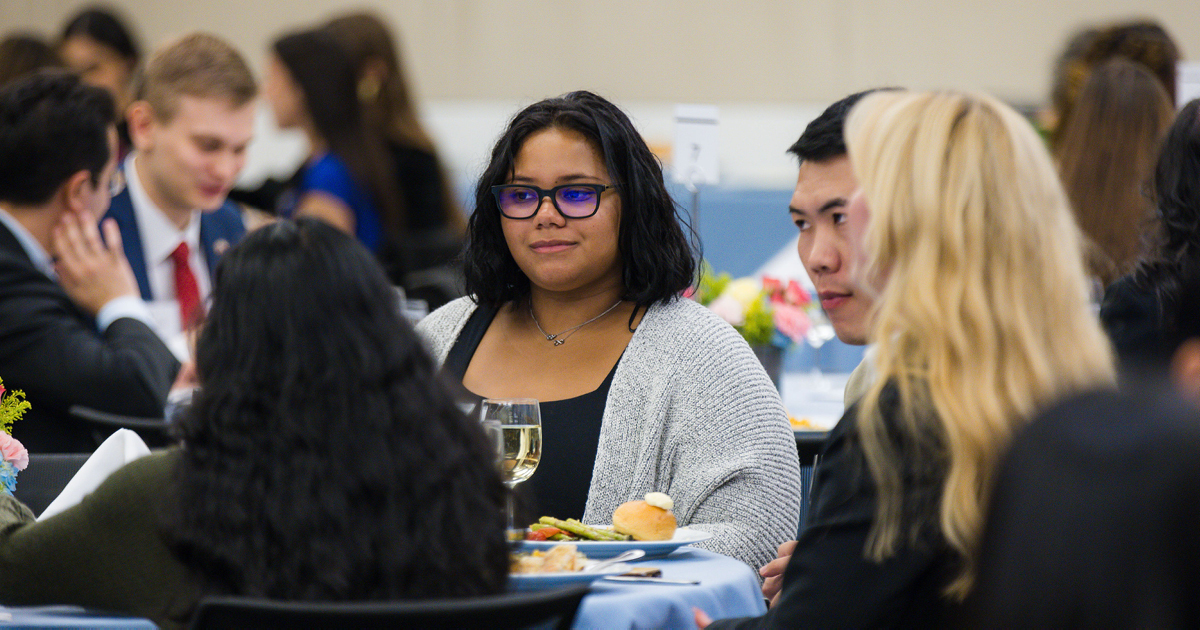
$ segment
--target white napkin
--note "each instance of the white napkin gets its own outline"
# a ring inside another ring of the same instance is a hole
[[[40,514],[38,521],[50,517],[75,505],[94,490],[114,471],[131,461],[150,454],[150,450],[136,432],[128,429],[118,429],[97,448],[67,484],[56,499]]]

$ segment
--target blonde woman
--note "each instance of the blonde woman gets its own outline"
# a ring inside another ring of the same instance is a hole
[[[1030,125],[1010,108],[989,97],[974,94],[884,92],[868,96],[852,113],[847,128],[848,151],[861,186],[846,214],[866,217],[863,286],[878,292],[870,327],[876,381],[846,415],[825,444],[813,489],[813,511],[786,570],[781,597],[765,618],[717,622],[717,626],[925,627],[939,625],[971,588],[983,515],[996,467],[1013,434],[1046,405],[1072,393],[1113,386],[1112,352],[1091,311],[1078,231],[1049,155]]]

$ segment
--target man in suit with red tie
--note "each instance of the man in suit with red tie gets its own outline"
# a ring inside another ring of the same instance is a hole
[[[0,90],[0,377],[7,388],[24,391],[32,407],[13,431],[32,452],[87,452],[99,444],[92,427],[69,413],[71,406],[80,405],[111,414],[160,417],[180,364],[152,329],[149,310],[138,294],[137,285],[121,247],[120,233],[111,221],[102,225],[107,243],[101,238],[95,218],[109,206],[111,179],[116,167],[116,117],[112,99],[104,89],[83,85],[75,75],[59,71],[49,71],[17,81]]]
[[[232,47],[212,34],[190,34],[157,51],[147,64],[137,97],[126,113],[134,150],[123,163],[124,189],[114,196],[108,216],[116,220],[142,297],[151,305],[159,333],[178,356],[188,357],[186,333],[196,323],[211,285],[210,278],[220,255],[246,232],[238,207],[226,198],[245,162],[246,148],[252,137],[257,87],[246,63]]]

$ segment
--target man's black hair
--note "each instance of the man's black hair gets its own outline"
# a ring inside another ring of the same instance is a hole
[[[850,110],[866,95],[881,90],[895,90],[899,88],[874,88],[849,95],[834,103],[808,124],[798,140],[789,147],[788,153],[795,155],[801,163],[807,161],[822,162],[846,155],[847,151],[844,138],[844,126]]]
[[[18,205],[38,206],[48,202],[64,182],[81,170],[91,172],[91,182],[95,185],[110,157],[108,131],[116,122],[116,110],[112,98],[104,89],[83,84],[77,76],[63,70],[45,70],[9,84],[0,90],[0,201]]]

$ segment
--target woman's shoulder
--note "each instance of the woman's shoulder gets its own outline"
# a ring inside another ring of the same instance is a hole
[[[450,301],[420,320],[415,327],[416,332],[439,363],[443,360],[451,345],[456,338],[469,317],[475,310],[477,306],[472,295]]]
[[[639,326],[629,350],[631,362],[646,366],[656,374],[676,373],[683,376],[683,382],[691,383],[702,389],[737,389],[759,385],[770,388],[770,381],[754,353],[735,329],[708,309],[692,300],[681,298],[668,303],[651,306]]]
[[[746,342],[734,328],[706,307],[690,299],[679,298],[667,303],[651,306],[639,325],[639,330],[647,341],[656,342],[684,352],[689,355],[716,356],[730,357],[731,351],[735,356],[743,354],[753,360],[753,354]]]

